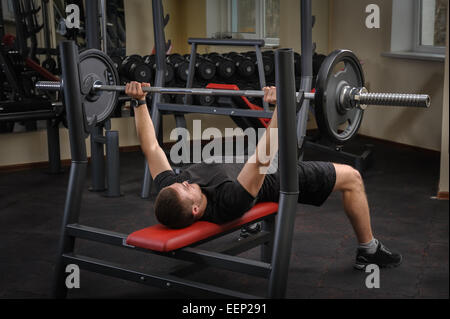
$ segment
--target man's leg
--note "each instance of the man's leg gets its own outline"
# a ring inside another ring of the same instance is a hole
[[[359,243],[356,259],[354,267],[358,269],[363,269],[369,264],[376,264],[381,267],[394,267],[400,265],[402,261],[402,256],[397,253],[393,253],[389,250],[381,243],[373,237],[370,218],[370,212],[362,178],[358,171],[347,165],[334,164],[336,172],[336,181],[334,191],[341,191],[343,195],[343,204],[347,215],[353,227]]]
[[[333,191],[342,191],[344,209],[352,225],[359,243],[361,244],[370,242],[373,238],[371,226],[370,213],[366,194],[362,178],[359,172],[350,166],[338,164],[334,164],[336,171],[336,183]]]

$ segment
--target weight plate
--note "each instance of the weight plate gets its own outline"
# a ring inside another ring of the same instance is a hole
[[[89,49],[80,53],[79,60],[79,73],[82,85],[92,79],[92,74],[95,74],[95,79],[101,82],[105,85],[118,85],[119,79],[115,66],[111,58],[101,51],[94,49]],[[92,123],[96,115],[98,124],[108,119],[115,108],[118,100],[119,92],[111,91],[104,91],[95,93],[95,99],[87,95],[84,97],[83,101],[88,122]]]
[[[315,114],[319,130],[332,141],[341,144],[346,142],[356,135],[358,131],[362,121],[364,111],[357,108],[349,109],[345,109],[340,106],[340,93],[342,88],[346,85],[353,87],[364,87],[364,77],[362,68],[358,59],[353,52],[346,50],[336,50],[329,55],[323,62],[316,78]],[[339,65],[342,61],[343,66]]]
[[[153,70],[148,66],[147,65],[142,63],[143,64],[136,64],[134,68],[132,70],[132,75],[131,79],[138,82],[145,83],[150,83],[152,79],[152,74]]]
[[[55,73],[57,65],[57,62],[52,58],[47,58],[47,59],[43,61],[42,66],[44,68],[48,71],[53,74]]]

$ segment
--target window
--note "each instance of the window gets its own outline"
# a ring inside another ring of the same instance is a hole
[[[393,0],[392,19],[391,46],[391,51],[383,54],[383,56],[441,61],[445,61],[445,53],[447,20],[448,0]]]
[[[267,46],[277,46],[279,43],[279,12],[280,8],[279,4],[280,0],[207,0],[207,33],[209,37],[218,38],[231,38],[258,39],[264,39]]]
[[[14,22],[15,20],[14,12],[13,9],[12,0],[1,0],[1,4],[3,13],[3,19],[6,21]]]
[[[445,54],[446,37],[447,15],[448,0],[419,0],[416,4],[416,23],[415,46],[415,51],[422,52],[429,52]]]

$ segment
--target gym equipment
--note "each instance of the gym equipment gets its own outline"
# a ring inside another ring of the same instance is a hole
[[[236,71],[236,68],[234,62],[230,59],[220,55],[216,53],[217,54],[211,54],[208,56],[211,61],[216,64],[215,65],[217,70],[217,74],[222,78],[226,80],[232,78]]]
[[[57,70],[57,63],[54,58],[50,57],[47,57],[42,63],[42,67],[46,69],[48,71],[53,74],[55,74]]]
[[[347,141],[356,134],[362,121],[363,111],[368,105],[383,105],[421,107],[429,107],[431,98],[427,95],[383,93],[369,93],[364,87],[364,78],[362,68],[356,56],[350,50],[336,50],[326,58],[318,75],[316,93],[297,93],[297,102],[304,99],[314,101],[319,126],[335,141],[343,142]],[[118,81],[113,65],[109,57],[97,51],[90,50],[81,55],[80,68],[86,104],[85,106],[88,117],[92,119],[95,114],[99,122],[106,119],[117,101],[117,92],[125,92],[125,86],[117,86]],[[142,90],[151,93],[178,95],[223,96],[264,97],[264,92],[260,90],[228,90],[187,88],[149,87]],[[60,90],[62,87],[60,82],[37,82],[36,87],[42,90]],[[333,74],[334,67],[342,62],[346,65],[344,69]],[[347,123],[346,129],[341,127]]]
[[[167,63],[171,65],[173,67],[175,76],[180,80],[183,82],[186,82],[188,75],[188,69],[189,65],[185,58],[179,54],[170,54],[166,59]],[[154,58],[153,60],[153,66],[154,64]],[[169,79],[171,81],[167,81],[169,82],[173,81]]]
[[[275,69],[274,60],[274,56],[270,54],[267,53],[262,55],[263,61],[264,72],[266,77],[273,77],[274,75],[274,67]],[[256,69],[257,67],[257,61],[256,52],[254,51],[249,51],[243,55],[251,59],[255,65]]]
[[[147,66],[144,62],[143,58],[137,55],[131,55],[124,59],[119,69],[119,73],[128,79],[134,81],[149,83],[152,78],[152,74],[153,70]]]
[[[256,70],[255,65],[251,59],[243,55],[233,52],[224,55],[233,60],[235,64],[237,72],[241,77],[248,78],[254,75]]]
[[[196,59],[196,65],[195,63],[196,70],[196,74],[198,77],[200,81],[209,81],[213,79],[215,77],[216,73],[216,66],[214,62],[207,58],[206,57],[198,56]]]
[[[106,95],[89,94],[91,86],[97,81],[108,83],[112,85],[119,82],[119,78],[113,62],[111,60],[106,54],[101,51],[94,49],[90,49],[81,53],[79,57],[79,71],[82,87],[82,93],[86,95],[83,102],[87,121],[93,123],[100,123],[108,119],[111,113],[113,112],[118,100],[119,95],[118,92],[106,92]]]
[[[256,206],[239,219],[227,224],[219,225],[201,222],[181,230],[170,230],[160,226],[142,229],[129,235],[79,224],[81,205],[88,165],[85,138],[86,121],[83,106],[85,85],[80,80],[78,50],[74,41],[60,43],[63,77],[64,103],[67,113],[72,160],[62,228],[55,274],[54,297],[65,297],[67,292],[65,266],[74,263],[83,269],[150,285],[168,288],[180,288],[189,293],[198,292],[243,298],[256,297],[245,293],[189,280],[172,274],[162,274],[137,272],[104,260],[80,255],[77,251],[76,242],[81,239],[108,244],[119,247],[226,269],[233,271],[262,277],[270,280],[269,297],[283,298],[286,281],[283,277],[285,272],[285,259],[290,256],[291,219],[296,217],[293,213],[297,203],[298,182],[288,183],[285,178],[297,179],[296,174],[289,174],[296,166],[295,131],[295,88],[293,84],[292,51],[283,50],[279,55],[277,63],[280,69],[277,73],[277,85],[281,88],[279,100],[286,107],[279,111],[279,120],[286,125],[280,125],[280,166],[284,167],[281,172],[281,204],[265,203]],[[211,252],[188,246],[213,239],[260,220],[265,220],[262,232],[233,244],[222,252]],[[262,251],[261,262],[234,256],[259,245]],[[275,231],[275,215],[278,211],[277,226]]]
[[[294,59],[295,75],[297,76],[301,76],[301,55],[298,53],[294,53]]]
[[[333,52],[323,63],[316,79],[316,92],[315,115],[319,129],[334,141],[343,143],[347,141],[356,134],[361,124],[365,107],[361,102],[364,98],[360,96],[368,91],[364,87],[364,78],[362,68],[357,58],[351,51],[345,50],[339,50]],[[344,68],[335,70],[340,63],[344,63]],[[338,94],[330,94],[330,92],[335,92]],[[354,98],[359,95],[360,99]]]
[[[327,57],[326,55],[320,54],[315,53],[313,56],[313,75],[316,76],[317,76],[322,65],[326,59]]]

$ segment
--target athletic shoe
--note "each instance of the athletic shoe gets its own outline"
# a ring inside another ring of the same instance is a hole
[[[394,253],[389,250],[379,241],[378,246],[376,252],[372,254],[368,254],[365,249],[357,249],[356,261],[354,267],[355,268],[360,270],[364,270],[367,265],[374,264],[378,265],[381,268],[392,268],[396,267],[400,265],[402,261],[402,255],[398,253]]]

